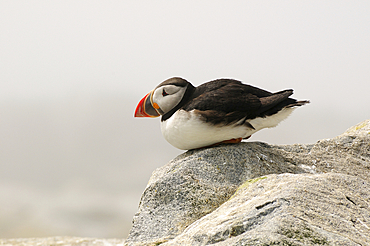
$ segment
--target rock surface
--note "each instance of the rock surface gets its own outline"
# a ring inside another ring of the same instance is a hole
[[[223,145],[205,149],[188,151],[154,172],[142,196],[138,211],[134,216],[132,229],[127,240],[111,239],[97,239],[66,237],[20,239],[0,239],[0,245],[165,245],[324,245],[370,245],[370,119],[350,128],[337,138],[321,140],[314,144],[273,145],[257,142],[250,142],[233,145]]]
[[[360,245],[364,242],[370,243],[370,237],[368,231],[370,227],[369,207],[370,155],[370,119],[349,129],[339,137],[319,141],[315,144],[305,145],[299,144],[279,146],[256,142],[250,142],[233,145],[225,145],[204,149],[188,151],[154,172],[142,196],[138,211],[133,220],[133,227],[126,242],[130,245],[152,245],[165,243],[172,246],[178,243],[189,245],[204,245],[218,242],[222,245],[256,245],[268,245],[272,243],[285,245],[323,245],[319,243],[335,244],[340,242],[344,245]],[[259,206],[274,210],[265,219],[269,221],[253,224],[253,230],[246,226],[241,218],[251,216]],[[251,179],[255,179],[254,190],[248,190],[232,197],[240,185]],[[225,211],[236,211],[240,206],[245,207],[238,221],[234,221]],[[206,218],[218,218],[219,216],[230,223],[217,221],[205,222]],[[263,198],[264,193],[274,194],[275,199]],[[260,204],[250,205],[250,199],[259,200]],[[298,193],[310,194],[311,199],[306,199]],[[279,190],[272,190],[277,182],[281,182]],[[289,189],[285,184],[296,184],[295,189]],[[259,191],[258,185],[269,187]],[[354,187],[361,187],[361,190],[353,191]],[[274,233],[265,233],[270,231],[274,227]],[[353,231],[349,230],[349,225],[353,227]],[[251,192],[255,196],[247,196]],[[353,206],[346,210],[347,205]],[[309,239],[311,234],[315,239]],[[307,215],[304,211],[311,211]],[[316,220],[310,217],[321,218]],[[288,175],[284,173],[297,174]]]
[[[47,238],[30,238],[8,239],[0,239],[0,245],[5,246],[37,246],[35,245],[44,246],[71,246],[69,245],[78,246],[89,246],[93,245],[98,246],[117,246],[124,245],[124,239],[100,239],[90,238],[68,237],[49,237]]]
[[[256,182],[247,181],[230,200],[226,202],[213,212],[195,222],[176,238],[162,245],[258,245],[367,245],[370,241],[370,184],[359,178],[347,175],[329,173],[312,175],[304,174],[290,174],[270,175],[257,179]]]
[[[279,173],[302,173],[306,170],[297,165],[285,162],[284,158],[271,151],[271,147],[263,143],[244,143],[244,144],[215,147],[201,150],[188,151],[154,172],[142,196],[138,212],[134,217],[133,227],[127,241],[135,241],[153,243],[165,242],[182,232],[187,226],[207,214],[213,211],[232,196],[238,187],[247,180],[268,174]]]

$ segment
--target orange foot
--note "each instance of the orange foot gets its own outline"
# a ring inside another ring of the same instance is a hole
[[[240,143],[242,140],[242,138],[237,138],[235,139],[225,140],[221,142],[217,143],[211,145],[198,148],[199,149],[211,147],[216,146],[222,144],[229,144]]]
[[[242,138],[235,138],[237,139],[232,139],[223,141],[219,143],[215,143],[217,144],[228,143],[240,143],[242,140]]]
[[[221,142],[217,143],[211,145],[198,148],[195,149],[199,149],[206,148],[216,146],[222,144],[232,144],[239,143],[244,139],[242,138],[237,138],[235,139],[225,140]],[[251,137],[251,134],[250,136],[243,138],[246,139],[247,139]]]

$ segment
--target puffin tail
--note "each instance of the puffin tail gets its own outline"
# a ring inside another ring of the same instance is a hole
[[[285,108],[289,108],[298,106],[302,106],[311,102],[308,100],[304,100],[302,101],[297,101],[291,104],[285,106]]]
[[[285,108],[291,108],[305,105],[306,104],[310,102],[308,100],[304,100],[298,101],[295,99],[288,97],[293,94],[293,90],[289,89],[288,90],[284,90],[279,92],[274,93],[270,96],[261,98],[260,99],[262,106],[259,115],[262,115],[263,117],[270,116],[277,113],[281,110]]]

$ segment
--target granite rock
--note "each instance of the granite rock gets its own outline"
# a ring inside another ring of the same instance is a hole
[[[248,181],[238,189],[235,195],[216,210],[193,223],[174,239],[161,245],[215,245],[219,246],[236,245],[369,245],[370,241],[370,183],[360,178],[342,174],[328,173],[326,174],[273,174],[256,179],[255,182]]]
[[[286,162],[292,162],[312,173],[324,173],[331,172],[347,174],[362,178],[366,180],[370,180],[370,120],[366,120],[350,128],[342,134],[332,139],[319,140],[316,144],[304,145],[297,144],[291,145],[274,146]]]
[[[125,241],[122,239],[103,239],[91,238],[69,237],[48,237],[44,238],[28,238],[6,239],[0,239],[0,245],[5,246],[35,246],[37,245],[44,246],[92,246],[90,245],[99,246],[123,246]]]
[[[128,245],[158,245],[166,242],[170,245],[177,240],[181,240],[182,245],[188,237],[188,245],[204,245],[207,240],[194,240],[184,234],[203,218],[210,217],[220,206],[231,198],[240,186],[252,179],[256,179],[270,175],[266,180],[272,180],[284,177],[286,183],[290,178],[298,181],[300,176],[306,180],[306,186],[310,187],[309,180],[319,179],[313,183],[321,189],[314,194],[319,194],[326,186],[319,186],[320,182],[337,188],[338,184],[324,183],[325,179],[335,179],[333,175],[338,172],[339,177],[335,176],[339,181],[342,174],[343,182],[355,177],[362,182],[370,182],[370,119],[349,129],[341,135],[332,139],[321,140],[314,144],[273,145],[257,142],[249,142],[232,145],[222,145],[210,148],[187,151],[154,172],[142,196],[138,211],[135,215],[133,221],[133,227],[126,241]],[[284,223],[292,230],[299,230],[294,228],[306,228],[313,233],[319,233],[317,237],[330,242],[330,238],[341,234],[329,234],[322,235],[317,231],[324,230],[322,224],[311,224],[299,216],[292,220],[290,211],[292,207],[287,206],[283,199],[274,201],[271,206],[282,203],[281,210],[285,206],[290,208],[280,215],[286,219]],[[368,218],[356,221],[365,227],[370,227]],[[321,204],[329,208],[337,206],[329,202]],[[278,225],[271,222],[277,231],[282,230]],[[263,232],[262,227],[258,232],[263,238]],[[367,197],[362,204],[369,204]],[[269,242],[280,242],[277,232],[276,241]],[[288,176],[277,174],[296,174]],[[307,202],[306,206],[316,204]],[[252,198],[245,197],[244,202]],[[324,173],[331,173],[325,177]],[[357,193],[352,197],[359,197]],[[268,181],[262,180],[255,183]],[[241,243],[234,245],[246,245]]]
[[[210,148],[188,151],[154,172],[142,196],[138,211],[134,216],[132,229],[127,240],[119,239],[103,239],[68,237],[33,238],[19,239],[0,239],[0,245],[74,245],[78,246],[93,245],[218,245],[370,245],[370,119],[350,128],[341,135],[332,139],[321,140],[314,144],[273,145],[257,142],[249,142],[232,145],[222,145]]]
[[[189,151],[179,156],[169,163],[154,172],[142,196],[138,211],[134,216],[132,229],[127,240],[133,242],[161,243],[173,238],[180,233],[188,226],[200,218],[213,211],[230,198],[241,184],[247,180],[268,174],[291,173],[305,173],[304,169],[292,163],[286,163],[282,157],[274,153],[269,145],[262,143],[243,143],[245,144],[221,146],[199,150]]]

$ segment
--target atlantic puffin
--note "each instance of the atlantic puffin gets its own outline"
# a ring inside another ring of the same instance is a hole
[[[178,77],[173,77],[163,82],[141,99],[135,110],[134,117],[156,117],[161,116],[161,130],[164,137],[171,145],[183,150],[196,149],[216,145],[220,143],[239,143],[261,129],[275,127],[283,120],[287,118],[296,107],[310,103],[306,100],[300,101],[289,97],[293,94],[292,88],[274,93],[249,85],[233,79],[217,79],[195,87],[185,79]]]

